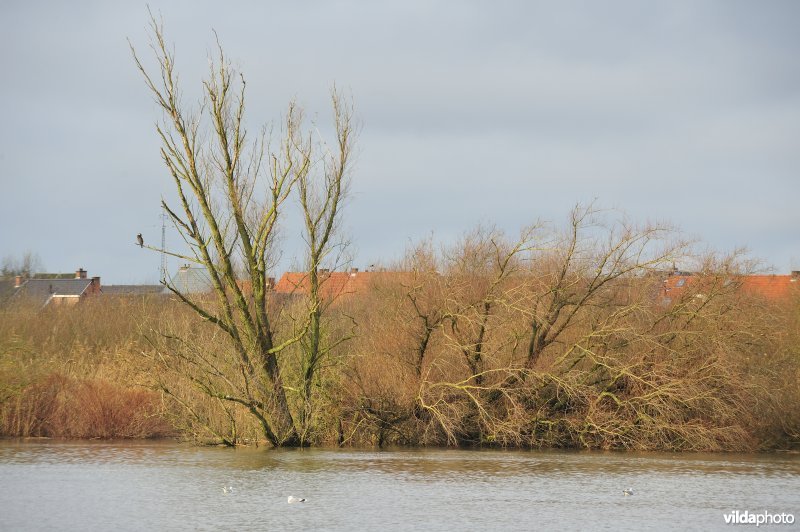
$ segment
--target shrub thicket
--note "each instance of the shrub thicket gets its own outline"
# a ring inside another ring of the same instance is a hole
[[[305,392],[304,343],[296,342],[282,352],[280,362],[291,410],[304,418],[302,439],[312,444],[369,445],[432,445],[697,450],[752,450],[796,447],[800,439],[800,300],[796,296],[770,301],[742,291],[736,281],[746,270],[737,257],[699,261],[691,283],[667,299],[664,293],[664,262],[685,249],[659,236],[655,254],[645,249],[656,242],[651,228],[585,233],[580,216],[562,238],[548,231],[546,243],[529,230],[516,242],[493,230],[477,230],[454,246],[438,249],[428,242],[410,251],[406,260],[359,294],[343,297],[325,308],[321,330],[325,353],[313,378],[313,396]],[[247,382],[237,382],[238,361],[226,336],[170,298],[97,298],[69,307],[36,310],[12,305],[0,315],[0,429],[3,435],[102,438],[173,436],[231,445],[262,441],[263,433],[247,409],[224,392]],[[272,296],[277,342],[297,335],[309,310],[305,297]]]

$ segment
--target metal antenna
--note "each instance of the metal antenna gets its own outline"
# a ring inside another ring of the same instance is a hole
[[[166,209],[162,203],[162,212],[160,216],[162,223],[161,248],[160,280],[165,283],[167,276],[167,259],[165,251],[166,245],[166,224],[167,216]]]

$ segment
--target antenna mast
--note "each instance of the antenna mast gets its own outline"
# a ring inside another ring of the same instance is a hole
[[[166,222],[167,216],[166,209],[162,203],[162,212],[160,216],[162,223],[161,248],[160,278],[161,282],[166,282],[167,274],[167,259],[165,251],[166,245]]]

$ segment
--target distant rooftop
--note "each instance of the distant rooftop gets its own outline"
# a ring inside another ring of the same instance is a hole
[[[112,296],[124,296],[147,295],[156,295],[164,293],[164,286],[160,285],[104,285],[101,290],[102,294]]]
[[[726,282],[735,284],[742,292],[762,297],[767,300],[776,301],[800,293],[800,272],[794,271],[788,275],[763,274],[743,275],[732,275]],[[684,272],[679,272],[664,279],[662,289],[665,296],[671,299],[678,296],[691,285],[704,282],[703,276]]]
[[[12,285],[13,294],[7,297],[7,301],[18,300],[24,300],[43,307],[53,301],[75,303],[82,297],[100,293],[100,277],[89,278],[86,270],[80,268],[73,273],[36,273],[30,279],[22,275],[16,275]]]
[[[349,271],[336,271],[320,270],[320,293],[322,298],[331,300],[341,296],[351,295],[367,291],[373,284],[381,280],[396,279],[409,275],[405,272],[387,271],[360,271],[356,268]],[[279,294],[296,295],[309,293],[310,287],[310,281],[307,272],[288,272],[283,275],[275,286],[274,291]]]
[[[169,281],[170,285],[183,294],[194,294],[207,293],[211,291],[213,287],[210,276],[205,268],[194,267],[183,265]],[[167,292],[169,289],[163,288]]]

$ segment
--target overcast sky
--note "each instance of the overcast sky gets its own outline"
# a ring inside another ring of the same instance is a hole
[[[668,220],[719,251],[744,246],[780,274],[800,267],[800,1],[686,1],[486,2],[405,0],[401,2],[311,1],[153,1],[150,8],[163,15],[168,40],[174,43],[186,94],[197,90],[216,31],[225,49],[247,78],[250,128],[278,120],[293,97],[310,113],[328,114],[328,91],[334,82],[352,93],[362,127],[345,225],[355,245],[356,267],[396,259],[409,244],[432,233],[446,242],[481,222],[492,222],[512,233],[539,218],[561,223],[575,203],[596,199],[601,206],[620,208],[636,221]],[[81,266],[107,283],[157,282],[160,257],[134,246],[135,234],[141,231],[148,242],[160,242],[159,200],[174,193],[160,159],[153,124],[161,117],[132,62],[126,38],[146,54],[148,14],[145,2],[0,2],[0,256],[38,252],[47,271],[73,271]],[[286,267],[296,249],[298,229],[285,227]]]

